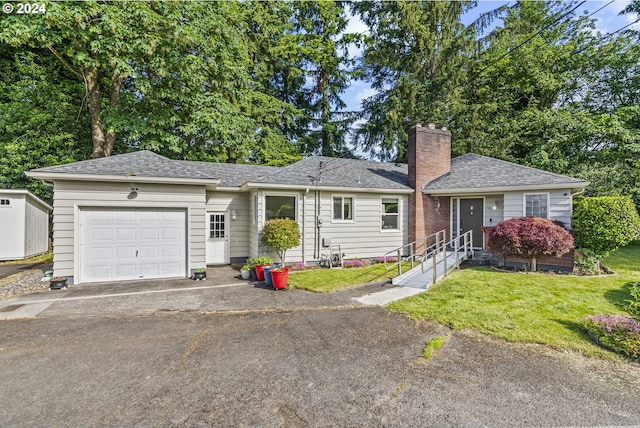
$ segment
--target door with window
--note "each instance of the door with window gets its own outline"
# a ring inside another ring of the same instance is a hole
[[[224,212],[208,212],[207,217],[206,234],[207,232],[206,251],[206,264],[229,264],[229,246],[228,215]]]
[[[460,221],[459,234],[461,235],[472,229],[473,244],[474,248],[483,248],[483,234],[480,228],[483,226],[484,210],[484,200],[481,198],[476,198],[472,199],[459,199],[459,205]]]

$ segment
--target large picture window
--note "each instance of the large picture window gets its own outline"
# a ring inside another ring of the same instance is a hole
[[[332,219],[335,221],[353,221],[353,197],[335,196],[333,198],[333,214]]]
[[[548,194],[525,194],[525,216],[533,216],[543,218],[548,218]]]
[[[286,218],[296,220],[296,196],[291,196],[267,195],[265,199],[266,210],[265,215],[265,220],[270,220],[276,218]]]
[[[383,230],[399,230],[399,200],[396,198],[382,198],[382,215],[381,222]]]

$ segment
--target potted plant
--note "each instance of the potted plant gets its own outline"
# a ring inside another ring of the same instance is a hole
[[[67,288],[67,278],[65,277],[53,277],[49,279],[49,288],[50,290]]]
[[[286,251],[299,245],[301,236],[299,226],[297,222],[291,219],[273,219],[265,222],[262,232],[262,243],[275,249],[282,262],[282,267],[271,269],[272,281],[275,289],[286,289],[288,278],[288,270],[286,267]],[[273,280],[277,277],[277,285]]]
[[[248,259],[247,264],[255,270],[255,276],[256,280],[261,281],[265,280],[263,269],[264,266],[270,266],[272,262],[271,258],[267,256],[259,256],[261,257],[252,258]]]
[[[206,280],[206,272],[204,268],[198,268],[194,270],[192,275],[192,279],[197,281],[202,280]]]
[[[243,265],[240,270],[241,278],[246,280],[250,278],[251,273],[250,268],[248,265]]]

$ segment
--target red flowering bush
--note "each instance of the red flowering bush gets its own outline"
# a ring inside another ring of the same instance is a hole
[[[536,272],[536,258],[542,255],[553,255],[560,257],[571,250],[575,244],[572,235],[558,222],[536,217],[523,217],[502,221],[490,230],[488,243],[490,248],[499,253],[506,255],[514,255],[532,259],[531,270]]]

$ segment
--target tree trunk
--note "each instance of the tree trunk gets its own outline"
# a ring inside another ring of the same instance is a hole
[[[105,154],[106,138],[102,125],[101,97],[100,82],[100,74],[97,67],[88,67],[84,69],[84,74],[86,81],[89,100],[88,104],[91,120],[91,129],[93,149],[92,150],[92,158],[98,158],[108,156],[108,154]]]
[[[535,257],[534,256],[531,260],[531,270],[532,272],[536,272],[537,270],[537,261]]]

